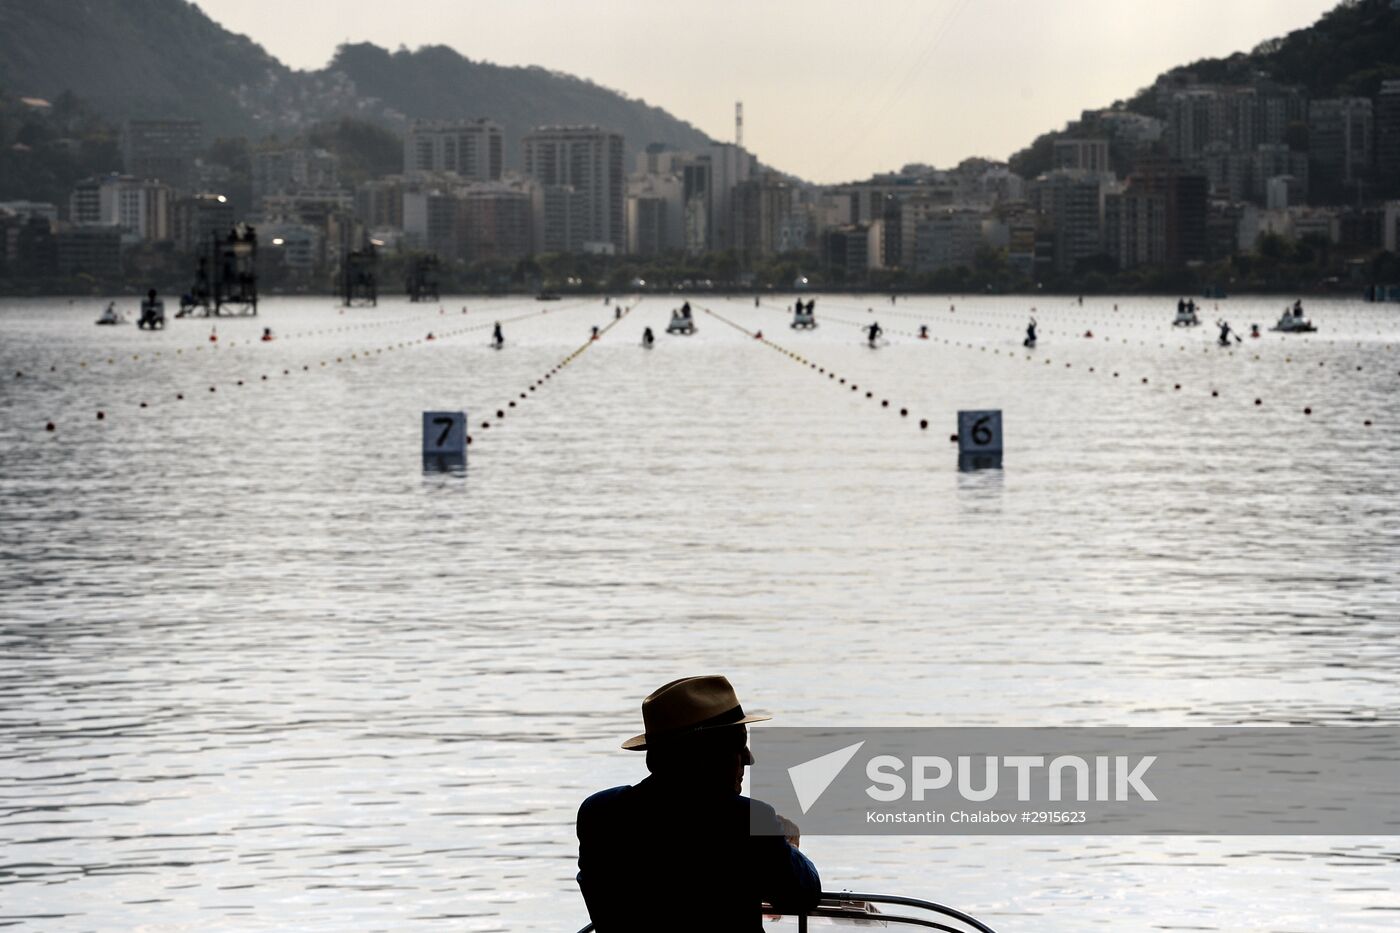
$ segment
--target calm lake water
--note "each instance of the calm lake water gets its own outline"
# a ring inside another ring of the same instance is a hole
[[[1206,301],[1203,328],[1173,331],[1173,299],[988,298],[816,296],[819,330],[790,331],[781,301],[693,299],[836,373],[834,381],[701,312],[692,338],[661,333],[677,298],[650,297],[556,376],[528,390],[614,313],[597,298],[553,303],[471,298],[340,311],[330,299],[269,299],[256,320],[175,321],[161,334],[92,326],[105,301],[0,301],[0,926],[47,930],[576,930],[587,918],[575,885],[574,809],[590,791],[644,776],[643,760],[616,747],[640,728],[639,699],[685,673],[727,673],[746,704],[790,725],[1079,725],[1394,724],[1400,721],[1400,307],[1312,301],[1313,336],[1268,333],[1285,299]],[[910,894],[960,906],[1002,930],[1393,930],[1400,926],[1400,838],[814,837],[803,838],[828,887]],[[422,410],[467,409],[474,436],[467,473],[425,472],[419,451]],[[960,407],[1005,410],[1005,469],[959,473],[952,433]],[[1216,314],[1265,332],[1227,352],[1214,346]],[[867,350],[857,327],[875,319],[891,343]],[[1029,354],[1020,339],[1033,303],[1043,339]],[[504,322],[505,350],[487,346],[493,320]],[[653,351],[638,345],[647,324],[661,336]]]

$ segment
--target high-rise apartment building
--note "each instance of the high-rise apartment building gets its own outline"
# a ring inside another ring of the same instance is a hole
[[[176,248],[183,252],[195,252],[209,242],[214,234],[225,235],[233,228],[235,221],[233,206],[224,195],[200,194],[175,200],[171,209],[171,232]]]
[[[1400,196],[1400,80],[1388,80],[1383,82],[1374,105],[1375,157],[1376,181],[1380,195],[1388,197]]]
[[[1127,183],[1127,191],[1134,195],[1160,195],[1165,221],[1165,246],[1161,254],[1163,264],[1174,266],[1207,258],[1208,181],[1205,175],[1176,160],[1157,160],[1140,163]]]
[[[682,249],[684,244],[684,181],[678,174],[645,174],[632,177],[628,185],[626,228],[628,236],[627,251],[631,255],[652,256]]]
[[[737,241],[739,234],[731,227],[735,216],[733,198],[737,186],[753,177],[756,170],[756,160],[748,151],[733,143],[712,143],[704,153],[710,160],[710,230],[709,247],[713,250],[724,250],[740,247]]]
[[[610,249],[620,253],[626,249],[624,218],[624,143],[622,135],[594,126],[554,126],[537,128],[523,138],[524,172],[546,189],[570,188],[574,196],[566,198],[563,191],[555,191],[550,201],[556,210],[551,212],[549,203],[544,205],[546,214],[553,216],[562,205],[573,211],[575,199],[582,213],[581,227],[571,219],[561,227],[552,224],[548,215],[543,219],[551,228],[565,231],[565,251]],[[576,231],[581,230],[584,240],[575,243]]]
[[[458,200],[452,192],[434,188],[417,187],[403,191],[402,206],[404,242],[411,247],[435,253],[442,257],[461,258],[465,246],[458,241]]]
[[[866,224],[847,224],[836,226],[824,232],[820,239],[823,266],[840,280],[855,282],[862,280],[867,274],[870,267],[871,251],[871,227]]]
[[[1040,176],[1030,187],[1030,202],[1040,212],[1053,236],[1054,269],[1061,274],[1073,274],[1079,261],[1103,252],[1103,211],[1104,177],[1098,173],[1061,169]]]
[[[982,229],[987,215],[980,211],[952,208],[943,208],[928,215],[915,226],[914,259],[913,270],[917,272],[934,272],[939,270],[973,266],[978,248],[983,242]]]
[[[194,184],[196,161],[203,146],[202,122],[191,120],[131,120],[126,123],[122,135],[122,148],[125,173],[141,179],[162,181],[178,192],[189,191]]]
[[[432,121],[417,121],[406,133],[404,145],[404,172],[410,175],[420,173],[451,173],[469,181],[496,181],[502,177],[504,154],[503,132],[499,124],[486,119],[466,122]]]
[[[1108,139],[1075,139],[1057,139],[1053,145],[1053,167],[1057,169],[1069,169],[1103,173],[1111,172]]]
[[[366,181],[355,189],[355,209],[357,217],[371,230],[384,229],[402,230],[404,226],[404,192],[413,186],[401,176],[387,176]]]
[[[681,168],[683,209],[683,247],[688,254],[700,254],[707,250],[710,239],[710,190],[712,186],[711,162],[707,156],[700,156],[684,163]]]
[[[571,185],[536,185],[531,188],[531,225],[533,246],[536,253],[568,253],[583,250],[588,242],[590,211],[587,198]]]
[[[267,195],[298,193],[304,191],[319,191],[339,188],[338,157],[324,149],[286,148],[256,152],[252,156],[252,192],[254,204]]]
[[[1352,98],[1317,99],[1310,103],[1308,122],[1312,185],[1326,195],[1337,196],[1354,183],[1364,179],[1371,169],[1373,148],[1373,104],[1369,98]]]
[[[1109,193],[1105,199],[1105,252],[1116,260],[1120,268],[1127,269],[1142,265],[1161,265],[1166,262],[1167,248],[1166,196],[1162,193],[1129,186],[1125,191]]]
[[[1243,86],[1197,86],[1172,92],[1166,103],[1166,136],[1169,154],[1174,158],[1188,160],[1196,158],[1211,144],[1222,144],[1228,151],[1252,151],[1257,145],[1283,142],[1290,123],[1302,122],[1306,117],[1303,94],[1298,88],[1266,82]]]
[[[1251,165],[1251,197],[1257,203],[1267,203],[1271,180],[1286,176],[1291,178],[1290,186],[1297,203],[1306,200],[1308,177],[1308,155],[1292,150],[1285,144],[1265,144],[1256,148]]]
[[[732,215],[727,226],[731,232],[731,248],[749,260],[779,254],[804,247],[805,243],[796,242],[798,234],[794,224],[796,211],[795,192],[792,186],[772,173],[762,178],[752,178],[739,183],[734,188],[730,197]],[[802,231],[805,236],[805,224]]]
[[[501,183],[472,185],[461,192],[458,201],[458,237],[466,260],[470,262],[516,260],[529,255],[532,249],[532,208],[530,191],[524,186]]]
[[[70,198],[70,218],[75,225],[100,225],[117,227],[129,238],[156,241],[170,239],[170,221],[171,187],[163,183],[131,176],[116,174],[86,179],[77,184]]]

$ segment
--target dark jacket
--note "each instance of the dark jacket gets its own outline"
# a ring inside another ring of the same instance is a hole
[[[692,789],[652,776],[634,786],[617,787],[592,795],[581,805],[576,826],[580,845],[578,881],[598,933],[629,933],[633,931],[761,931],[761,902],[789,911],[808,910],[817,904],[821,882],[813,863],[784,840],[772,807],[735,793],[696,794]]]

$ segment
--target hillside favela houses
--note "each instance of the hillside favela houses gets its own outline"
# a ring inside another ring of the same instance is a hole
[[[768,166],[736,140],[681,145],[625,135],[587,120],[522,128],[500,113],[449,120],[416,120],[399,113],[330,117],[289,131],[231,137],[187,118],[127,119],[116,125],[71,94],[59,99],[5,95],[0,131],[6,168],[0,205],[0,288],[10,292],[70,292],[113,287],[183,289],[200,246],[239,223],[260,231],[260,277],[272,290],[333,291],[347,253],[372,243],[390,281],[411,256],[436,256],[447,286],[462,289],[673,287],[685,282],[726,289],[791,288],[796,281],[831,289],[1135,291],[1322,289],[1354,291],[1400,282],[1400,78],[1351,83],[1350,93],[1317,93],[1254,66],[1277,49],[1170,71],[1130,100],[1087,112],[1003,162],[974,157],[946,169],[915,162],[850,183],[817,186]],[[71,177],[25,171],[26,163],[62,150]]]

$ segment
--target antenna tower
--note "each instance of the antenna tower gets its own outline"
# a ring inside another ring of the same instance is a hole
[[[742,149],[743,144],[743,106],[742,101],[737,101],[735,105],[735,123],[736,145]]]

